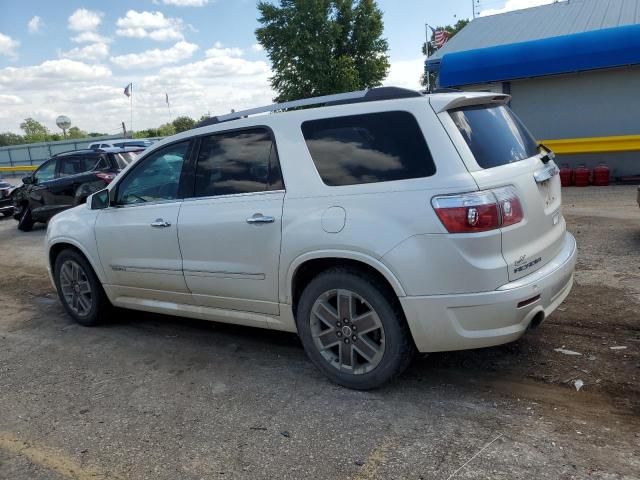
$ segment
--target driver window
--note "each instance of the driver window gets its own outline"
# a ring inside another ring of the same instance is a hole
[[[55,178],[56,160],[54,159],[43,164],[34,174],[34,183],[39,183],[51,180]]]
[[[179,184],[183,164],[187,153],[189,141],[169,145],[159,150],[143,160],[131,173],[124,178],[118,187],[117,205],[125,205],[174,200],[178,199]]]

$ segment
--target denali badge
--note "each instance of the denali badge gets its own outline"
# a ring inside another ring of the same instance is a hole
[[[514,269],[514,273],[518,273],[526,270],[540,262],[541,262],[542,259],[543,258],[539,257],[534,260],[529,262]]]

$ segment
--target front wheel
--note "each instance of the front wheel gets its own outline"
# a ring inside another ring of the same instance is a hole
[[[21,211],[19,215],[18,225],[18,229],[22,231],[27,232],[31,231],[35,222],[33,220],[31,210],[28,206],[23,206]]]
[[[100,324],[105,318],[110,308],[110,304],[100,282],[87,260],[78,252],[70,249],[61,252],[56,259],[54,270],[54,278],[61,303],[68,314],[77,322],[85,326],[92,326]]]
[[[297,310],[298,329],[305,351],[317,367],[334,382],[351,389],[366,390],[379,387],[402,373],[408,367],[414,352],[414,347],[408,327],[399,306],[393,297],[393,292],[374,278],[353,270],[333,269],[320,274],[309,283],[301,295]]]

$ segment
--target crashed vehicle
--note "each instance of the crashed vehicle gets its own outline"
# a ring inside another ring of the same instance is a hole
[[[15,207],[14,218],[19,221],[18,228],[23,231],[30,231],[36,222],[46,222],[59,212],[83,203],[90,194],[102,189],[112,181],[121,170],[134,160],[143,149],[137,146],[136,148],[111,148],[88,150],[77,150],[58,154],[46,161],[32,174],[23,178],[23,185],[15,189],[11,196]]]
[[[14,206],[11,194],[15,188],[13,185],[0,178],[0,214],[5,216],[9,216],[13,214],[14,210]]]

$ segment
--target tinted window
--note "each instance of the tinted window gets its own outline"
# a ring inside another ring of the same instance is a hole
[[[129,173],[118,185],[117,204],[130,204],[174,200],[178,198],[179,186],[182,168],[188,149],[189,142],[180,142],[161,149],[148,156]]]
[[[87,172],[93,170],[101,159],[98,157],[77,157],[66,157],[60,158],[60,176],[65,176],[74,175]]]
[[[34,177],[36,183],[47,181],[53,179],[55,176],[56,162],[55,158],[45,163],[35,172]]]
[[[256,192],[282,189],[283,185],[277,158],[275,146],[268,131],[262,127],[248,130],[218,134],[203,138],[201,145],[196,168],[196,174],[195,197],[209,196]]]
[[[513,112],[505,106],[480,107],[470,107],[454,110],[450,112],[451,117],[471,150],[479,166],[483,168],[490,168],[522,160],[538,154],[538,144]]]
[[[415,118],[409,112],[384,112],[378,113],[331,118],[304,122],[301,127],[308,148],[315,165],[324,183],[330,186],[338,186],[390,181],[426,177],[435,174],[435,166],[423,135]]]

